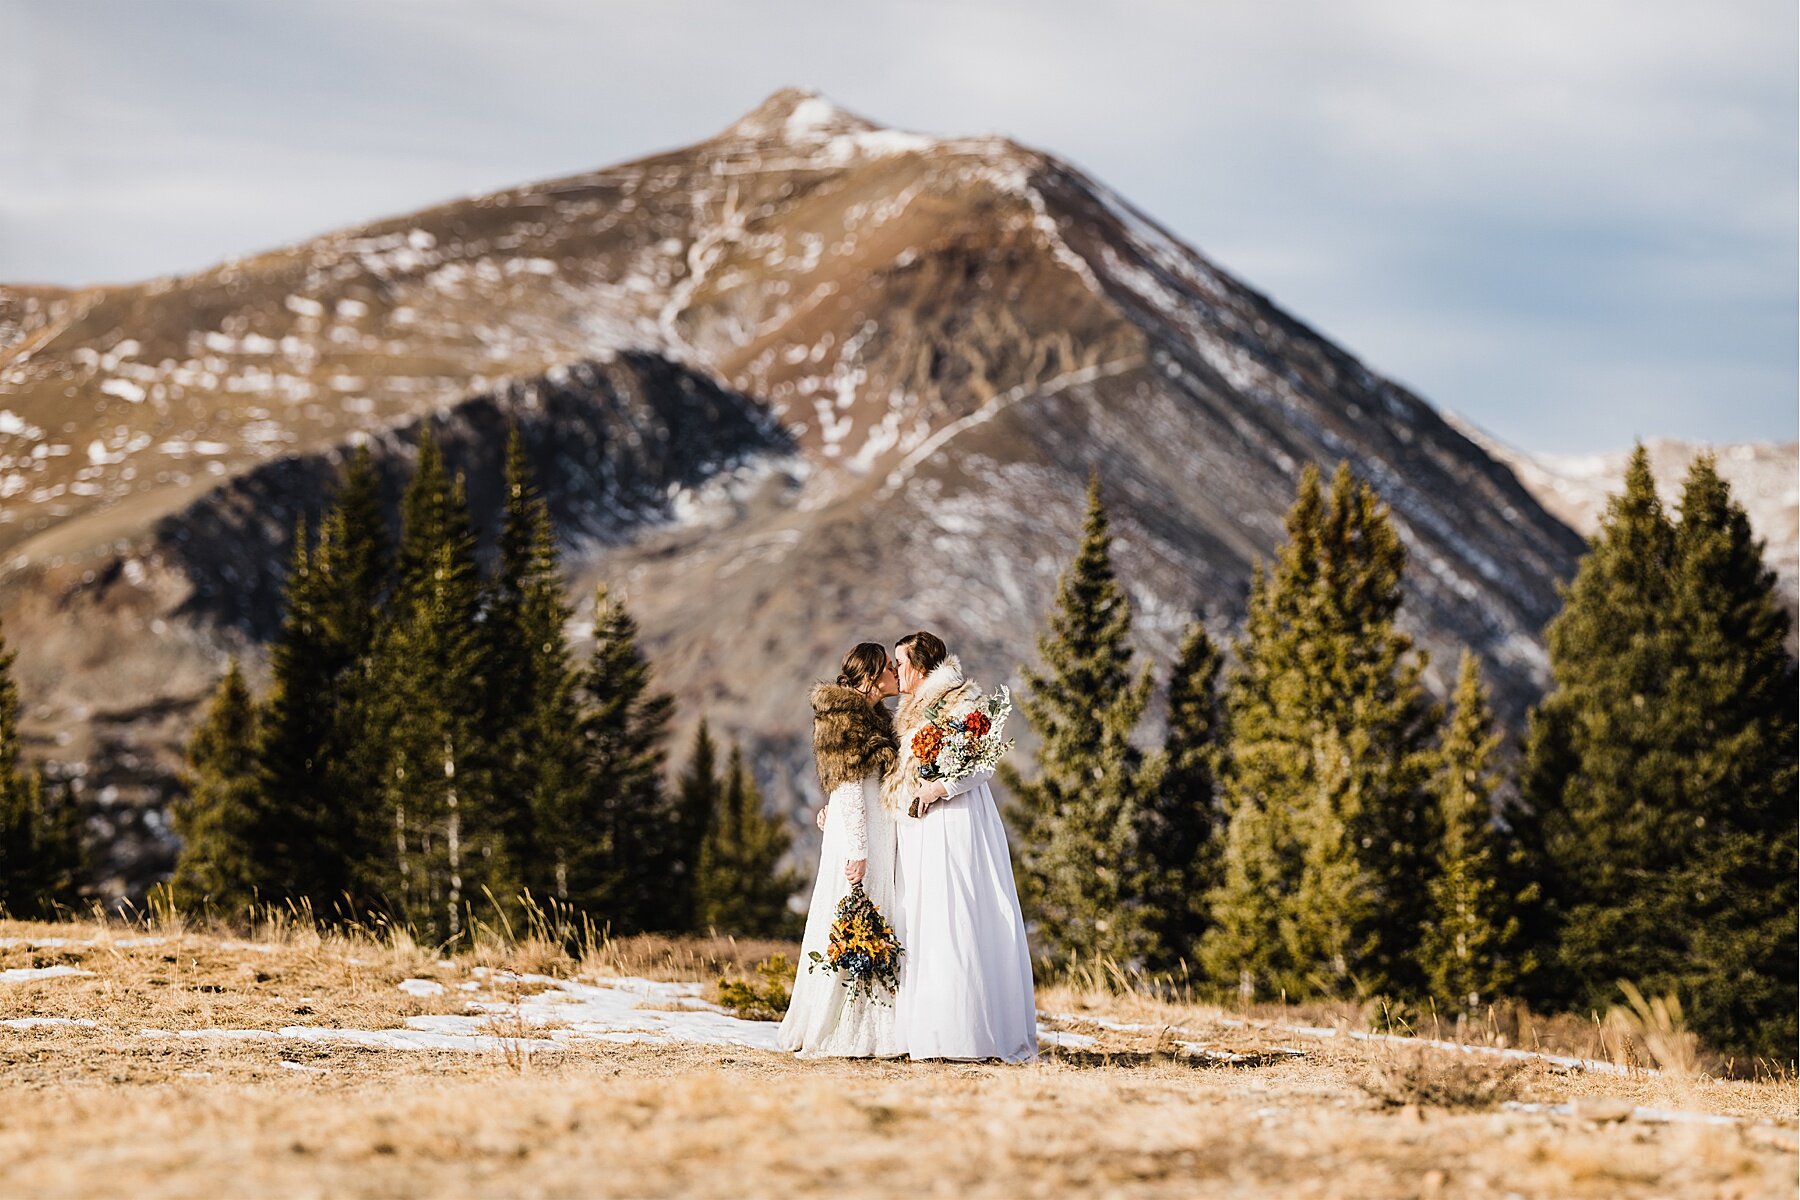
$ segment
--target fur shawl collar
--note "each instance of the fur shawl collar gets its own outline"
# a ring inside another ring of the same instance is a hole
[[[926,712],[935,704],[942,704],[941,715],[953,715],[972,706],[982,693],[978,684],[963,677],[960,659],[951,655],[923,680],[916,691],[903,697],[895,722],[899,746],[899,759],[896,769],[888,773],[883,781],[883,804],[892,813],[904,813],[919,787],[918,761],[911,751],[911,739],[927,722]]]
[[[883,705],[870,703],[858,691],[832,683],[818,683],[810,695],[814,715],[813,746],[821,786],[827,796],[843,783],[859,781],[871,773],[880,776],[890,771],[896,760],[897,744],[891,717]]]

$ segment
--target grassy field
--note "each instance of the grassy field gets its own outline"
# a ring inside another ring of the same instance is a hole
[[[1796,1194],[1796,1090],[1792,1076],[1724,1081],[1685,1067],[1685,1052],[1650,1022],[1637,1041],[1637,1059],[1666,1058],[1674,1070],[1604,1070],[1349,1036],[1373,1017],[1352,1009],[1224,1011],[1095,986],[1045,986],[1038,998],[1057,1045],[1031,1066],[795,1060],[777,1052],[676,1033],[643,1043],[614,1042],[590,1020],[559,1025],[556,1012],[585,1013],[581,996],[623,997],[623,977],[713,984],[790,945],[644,939],[599,944],[576,960],[547,943],[497,944],[446,960],[409,942],[275,927],[243,940],[180,927],[0,923],[0,1196],[191,1197],[947,1195],[951,1196],[1790,1197]],[[712,1013],[679,989],[644,989],[641,1014],[768,1034]],[[386,1031],[453,1027],[480,1004],[480,1032],[457,1049],[393,1048]],[[1625,1053],[1598,1028],[1562,1032],[1560,1051]],[[1294,1028],[1336,1025],[1336,1037]]]

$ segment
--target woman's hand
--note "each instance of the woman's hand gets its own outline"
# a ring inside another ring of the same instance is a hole
[[[822,831],[826,828],[829,805],[828,803],[819,808],[816,815],[816,826]]]
[[[866,870],[866,858],[857,860],[846,861],[844,869],[846,878],[851,884],[858,884],[864,879]]]
[[[914,796],[911,807],[921,816],[934,804],[943,800],[948,795],[946,786],[940,781],[933,781],[921,788]]]

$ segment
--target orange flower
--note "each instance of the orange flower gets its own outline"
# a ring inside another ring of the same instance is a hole
[[[991,723],[986,714],[979,712],[972,712],[965,718],[965,730],[972,737],[979,738],[984,736],[991,730]]]
[[[927,725],[914,735],[911,745],[914,754],[922,763],[931,763],[935,762],[944,739],[944,731],[934,725]]]

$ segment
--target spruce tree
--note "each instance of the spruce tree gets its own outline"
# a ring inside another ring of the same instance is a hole
[[[503,799],[502,828],[521,883],[535,894],[570,904],[582,888],[580,861],[595,852],[592,830],[579,829],[584,788],[581,733],[576,701],[577,676],[570,660],[565,631],[571,612],[563,598],[554,530],[548,507],[533,485],[521,435],[515,425],[507,440],[504,484],[505,502],[496,573],[489,589],[485,630],[489,643],[488,722],[498,754],[496,792]]]
[[[723,805],[724,781],[719,776],[715,745],[704,717],[697,729],[687,764],[678,780],[669,849],[665,862],[669,889],[664,911],[669,930],[694,931],[703,929],[699,922],[701,899],[699,883],[701,856],[716,818]]]
[[[257,902],[270,900],[286,878],[280,847],[270,836],[271,820],[260,770],[256,707],[235,659],[216,690],[207,715],[188,741],[183,779],[185,792],[173,803],[173,822],[181,842],[171,886],[177,906],[191,910],[212,908],[228,916],[238,916]]]
[[[344,657],[368,654],[373,645],[391,573],[389,537],[381,502],[379,480],[368,446],[362,445],[353,452],[334,500],[324,520],[318,564],[332,584],[320,612],[330,638]]]
[[[321,908],[336,900],[349,885],[347,863],[334,851],[338,830],[335,796],[326,781],[335,714],[335,679],[341,665],[322,618],[331,594],[330,581],[316,568],[306,520],[296,520],[292,557],[284,591],[283,626],[270,647],[271,685],[260,723],[260,744],[257,755],[261,774],[262,812],[254,852],[266,866],[258,868],[264,900],[311,898]]]
[[[1515,981],[1533,967],[1519,946],[1520,925],[1514,899],[1504,891],[1504,850],[1491,801],[1499,781],[1493,761],[1502,739],[1495,727],[1477,657],[1465,650],[1461,659],[1452,708],[1439,744],[1431,787],[1441,831],[1437,873],[1431,884],[1431,912],[1419,951],[1430,993],[1453,1011],[1473,1012],[1498,997],[1514,994]]]
[[[1796,880],[1800,839],[1794,802],[1800,746],[1796,739],[1796,664],[1786,648],[1791,622],[1743,507],[1735,501],[1709,454],[1693,461],[1682,494],[1675,546],[1676,572],[1670,616],[1676,622],[1683,660],[1673,692],[1689,717],[1691,747],[1682,808],[1693,846],[1680,878],[1681,918],[1692,930],[1686,977],[1675,982],[1691,1022],[1722,1050],[1779,1058],[1794,1055],[1797,1031]]]
[[[1674,992],[1700,1035],[1720,1050],[1792,1057],[1795,1032],[1795,689],[1793,661],[1785,649],[1789,623],[1746,517],[1707,457],[1693,464],[1683,492],[1679,524],[1665,515],[1641,446],[1549,633],[1554,689],[1534,715],[1525,791],[1543,833],[1546,886],[1553,898],[1556,1000],[1586,1007],[1612,1002],[1623,979],[1650,993]]]
[[[316,544],[309,546],[305,521],[297,521],[292,562],[285,586],[283,626],[270,647],[271,687],[262,720],[261,766],[272,855],[283,867],[270,881],[271,890],[288,898],[307,898],[321,915],[369,901],[371,865],[385,843],[379,821],[379,768],[368,741],[368,671],[388,573],[387,540],[374,467],[365,446],[353,456],[334,501],[320,524]]]
[[[390,539],[380,499],[379,480],[366,444],[353,454],[332,507],[326,513],[311,568],[322,583],[316,611],[332,676],[330,727],[327,734],[319,842],[320,857],[333,864],[333,884],[348,891],[352,905],[365,906],[377,902],[382,863],[389,841],[382,799],[382,737],[372,725],[377,698],[372,676],[374,654],[392,572]]]
[[[1645,985],[1673,970],[1686,949],[1666,913],[1670,876],[1681,860],[1676,814],[1668,796],[1683,764],[1671,737],[1676,722],[1667,689],[1678,662],[1668,622],[1676,534],[1657,493],[1647,456],[1640,445],[1628,464],[1623,491],[1613,499],[1547,634],[1554,688],[1532,714],[1521,786],[1523,797],[1543,840],[1543,883],[1551,919],[1537,929],[1556,965],[1542,977],[1555,990],[1539,999],[1558,1005],[1603,1008],[1615,999],[1618,978]]]
[[[673,699],[652,689],[651,670],[637,644],[637,625],[623,605],[603,587],[596,590],[592,650],[579,682],[583,793],[564,836],[571,904],[606,917],[622,932],[683,929],[688,919],[683,908],[688,869],[696,860],[683,857],[683,846],[698,846],[663,780],[666,738],[673,711]]]
[[[37,780],[41,803],[37,846],[38,866],[36,872],[40,913],[48,919],[79,905],[87,865],[83,818],[75,785],[69,780],[53,780],[40,773]]]
[[[1171,671],[1168,689],[1168,730],[1156,786],[1148,788],[1138,840],[1146,865],[1143,893],[1146,921],[1153,940],[1152,965],[1164,969],[1195,963],[1200,938],[1209,923],[1206,896],[1215,885],[1224,822],[1217,793],[1223,741],[1216,688],[1223,657],[1197,620],[1186,630]]]
[[[465,929],[463,910],[489,894],[505,900],[517,893],[503,840],[504,824],[495,795],[495,751],[485,721],[488,647],[482,633],[482,588],[475,557],[475,541],[460,478],[450,481],[428,431],[421,434],[418,468],[405,496],[394,596],[375,654],[376,723],[383,741],[383,796],[391,847],[383,888],[387,904],[409,922],[437,938],[455,936]]]
[[[1130,604],[1116,581],[1111,559],[1111,538],[1096,476],[1089,484],[1083,537],[1074,560],[1061,578],[1047,630],[1037,640],[1042,667],[1024,671],[1020,708],[1039,737],[1035,778],[1028,779],[1011,764],[1001,764],[1000,779],[1012,793],[1021,900],[1048,958],[1107,956],[1122,962],[1139,961],[1152,946],[1139,893],[1142,874],[1137,836],[1154,774],[1130,740],[1148,699],[1152,679],[1148,670],[1134,677]]]
[[[72,793],[65,787],[48,788],[41,774],[29,770],[23,765],[19,727],[20,697],[11,671],[16,657],[0,634],[0,912],[21,919],[53,917],[58,907],[70,907],[77,903],[81,869],[80,817]]]
[[[752,936],[776,936],[789,932],[792,923],[786,901],[799,884],[790,872],[781,871],[778,863],[791,844],[791,836],[780,819],[764,812],[763,798],[737,746],[732,747],[716,812],[709,822],[697,864],[695,884],[697,930]]]
[[[1416,948],[1427,910],[1433,823],[1426,793],[1432,711],[1420,682],[1424,661],[1396,626],[1406,553],[1376,494],[1341,464],[1327,495],[1315,467],[1305,469],[1272,571],[1255,570],[1246,628],[1229,681],[1226,706],[1232,735],[1224,795],[1228,818],[1220,885],[1212,895],[1214,926],[1203,939],[1202,958],[1211,976],[1247,995],[1279,989],[1291,995],[1343,993],[1355,989],[1404,993],[1417,988]]]

